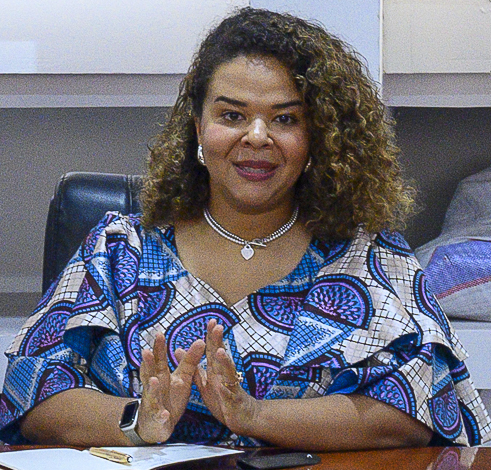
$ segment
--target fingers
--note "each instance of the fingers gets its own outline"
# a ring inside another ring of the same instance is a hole
[[[236,367],[232,359],[226,352],[223,348],[219,348],[216,353],[217,363],[219,364],[221,380],[221,392],[228,391],[228,392],[237,393],[241,388],[240,383],[243,381],[242,374],[243,373],[237,372]]]
[[[191,381],[193,376],[195,373],[205,351],[205,342],[200,339],[192,343],[192,344],[187,352],[179,348],[175,352],[175,354],[179,364],[173,375],[177,375],[186,380]]]
[[[236,368],[234,363],[232,359],[228,353],[227,353],[223,347],[217,349],[216,356],[217,361],[220,365],[222,371],[221,371],[223,375],[232,375],[236,373]]]
[[[241,374],[237,373],[236,367],[232,359],[226,351],[223,342],[223,326],[217,324],[216,320],[212,320],[208,323],[207,332],[206,354],[207,356],[207,371],[212,371],[217,386],[220,392],[227,390],[230,392],[237,393],[241,389],[240,384],[242,380]]]
[[[179,364],[175,371],[171,374],[169,369],[165,336],[161,333],[157,333],[152,350],[146,349],[142,351],[142,360],[140,372],[143,387],[142,396],[141,424],[139,421],[139,431],[144,439],[150,442],[158,442],[165,441],[172,432],[175,425],[185,411],[189,398],[193,376],[204,353],[205,343],[201,339],[194,342],[187,352],[181,349],[176,350],[176,354]]]
[[[206,384],[206,372],[199,365],[205,351],[205,344],[203,340],[196,340],[187,352],[179,348],[174,352],[179,364],[173,375],[174,378],[178,378],[183,385],[191,387],[193,380],[201,392]]]
[[[143,422],[147,422],[144,430],[148,427],[148,421],[154,422],[158,421],[165,422],[169,418],[169,414],[163,402],[163,389],[161,381],[156,377],[151,375],[149,371],[151,367],[150,363],[153,361],[153,353],[149,350],[144,350],[142,353],[143,359],[141,367],[141,376],[143,385],[142,396],[142,413],[144,418]]]
[[[145,409],[155,412],[158,420],[162,410],[168,410],[170,405],[168,393],[171,379],[167,358],[166,343],[164,335],[160,332],[156,334],[153,350],[146,349],[142,351],[142,362],[140,370],[140,376],[142,384],[142,398],[145,405]]]
[[[223,343],[223,326],[218,324],[217,325],[217,321],[212,319],[208,323],[207,328],[206,343],[206,347],[207,369],[208,373],[218,373],[215,362],[217,349],[224,346]]]
[[[214,347],[215,351],[219,347],[223,347],[223,333],[224,329],[222,324],[218,324],[216,320],[210,320],[207,326],[207,339],[206,337],[207,346],[210,342],[213,349]]]
[[[140,378],[144,389],[147,388],[151,377],[155,377],[157,376],[155,364],[155,357],[152,351],[148,349],[144,349],[142,352],[142,362],[140,368]]]
[[[146,349],[142,351],[142,365],[146,364],[145,370],[140,372],[142,380],[154,376],[159,377],[167,375],[169,372],[167,357],[165,336],[161,333],[157,333],[154,344],[153,350]],[[147,373],[148,377],[143,377],[143,372]]]
[[[183,385],[190,386],[193,380],[201,391],[210,379],[215,383],[215,387],[221,388],[220,384],[228,384],[227,390],[231,390],[231,383],[234,389],[239,386],[238,377],[233,359],[225,352],[223,340],[223,326],[218,324],[217,320],[213,319],[207,323],[206,343],[200,339],[193,342],[188,351],[179,348],[174,352],[179,365],[171,375],[168,365],[166,341],[162,332],[156,335],[153,351],[143,350],[142,357],[141,378],[145,389],[153,376],[158,378],[159,386],[162,390],[161,406],[167,408],[168,404],[165,398],[168,394],[169,387],[171,383],[179,388]],[[205,352],[207,363],[206,371],[198,366]]]
[[[151,377],[148,382],[147,387],[144,387],[143,392],[142,400],[145,404],[146,409],[149,415],[152,419],[157,421],[162,420],[164,421],[168,419],[169,415],[169,411],[163,406],[161,398],[162,394],[162,389],[161,385],[159,381],[156,377]]]
[[[223,326],[218,324],[217,320],[213,319],[207,323],[206,344],[198,340],[193,344],[188,352],[188,361],[197,366],[194,370],[192,379],[195,383],[200,391],[203,398],[211,392],[208,385],[212,382],[215,383],[214,389],[219,379],[217,375],[216,354],[218,348],[223,347]],[[196,353],[202,354],[202,349],[203,345],[205,346],[206,362],[206,370],[199,366],[199,360],[196,362],[190,360],[198,358],[190,355],[194,353],[193,348],[196,348]],[[176,349],[176,356],[178,356],[178,352]],[[183,353],[179,352],[179,356]],[[189,366],[186,370],[189,371]],[[179,360],[181,365],[181,358]]]
[[[163,404],[162,395],[163,389],[159,380],[157,377],[150,377],[143,388],[142,395],[142,407],[139,415],[138,428],[138,432],[142,439],[149,443],[166,441],[172,432],[173,426],[170,413]],[[142,370],[145,366],[145,359],[142,363]]]
[[[155,359],[155,365],[157,373],[160,373],[168,370],[167,351],[165,337],[161,332],[157,332],[153,348],[153,352]]]

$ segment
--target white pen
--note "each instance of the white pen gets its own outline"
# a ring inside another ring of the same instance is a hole
[[[113,462],[124,464],[128,464],[132,462],[133,458],[131,455],[120,452],[113,450],[95,447],[91,447],[89,450],[90,454]]]

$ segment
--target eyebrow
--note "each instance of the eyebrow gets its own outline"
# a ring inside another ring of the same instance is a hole
[[[216,98],[213,102],[223,102],[240,107],[248,107],[247,103],[242,101],[231,98],[221,95]],[[272,105],[272,109],[283,109],[295,106],[302,106],[304,103],[300,100],[293,100],[291,101]]]
[[[274,109],[283,109],[296,106],[301,106],[304,104],[303,101],[299,100],[293,100],[288,102],[276,104],[271,107]]]
[[[227,96],[219,96],[214,100],[215,104],[217,102],[223,102],[240,107],[247,107],[247,103],[246,103],[242,101],[226,97]]]

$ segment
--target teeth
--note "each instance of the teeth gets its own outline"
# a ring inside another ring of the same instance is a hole
[[[273,167],[260,168],[245,166],[247,165],[238,165],[236,166],[243,170],[250,173],[263,174],[271,172],[273,169]]]
[[[247,167],[241,167],[246,171],[251,173],[255,173],[262,174],[266,173],[270,170],[257,168]]]

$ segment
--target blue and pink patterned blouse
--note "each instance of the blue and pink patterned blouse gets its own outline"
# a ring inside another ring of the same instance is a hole
[[[171,371],[178,365],[173,351],[179,347],[186,349],[196,338],[204,338],[207,322],[214,317],[224,326],[226,347],[245,378],[242,387],[257,399],[307,399],[336,393],[365,395],[398,408],[431,428],[437,436],[459,445],[478,445],[491,438],[490,420],[463,361],[467,356],[447,319],[428,290],[424,274],[403,238],[395,233],[366,234],[361,228],[353,239],[326,243],[314,239],[296,268],[284,278],[251,294],[229,307],[211,287],[187,271],[178,258],[172,225],[146,232],[137,217],[108,213],[87,238],[58,279],[48,290],[7,351],[9,363],[0,404],[0,439],[13,444],[26,442],[19,432],[19,419],[40,402],[64,390],[83,387],[118,396],[137,396],[139,392],[138,374],[142,348],[152,347],[156,332],[161,331],[166,335]],[[194,385],[187,409],[170,440],[197,443],[258,445],[262,443],[244,436],[237,436],[215,419],[203,404]]]

